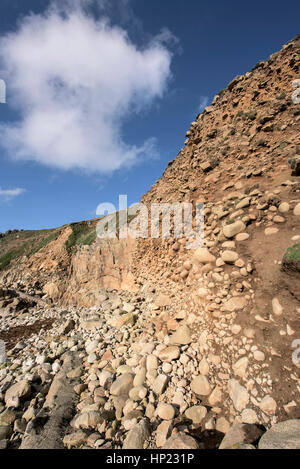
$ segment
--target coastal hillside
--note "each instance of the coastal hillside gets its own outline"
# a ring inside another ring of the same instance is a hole
[[[190,237],[151,238],[99,240],[96,234],[97,219],[42,231],[13,231],[0,235],[0,344],[5,345],[6,359],[0,367],[0,445],[10,448],[202,448],[257,448],[300,447],[300,350],[300,48],[300,35],[244,75],[236,77],[191,124],[182,149],[142,199],[143,204],[199,202],[204,204],[204,245],[196,249],[189,249]]]

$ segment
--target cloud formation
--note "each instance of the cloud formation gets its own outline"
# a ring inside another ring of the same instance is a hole
[[[171,73],[170,68],[172,56],[166,44],[166,33],[157,36],[143,49],[138,48],[129,38],[125,30],[111,25],[107,19],[98,19],[88,14],[82,6],[91,2],[77,0],[75,9],[59,10],[54,5],[42,15],[31,15],[23,19],[17,31],[0,38],[0,60],[10,92],[10,100],[21,118],[17,123],[0,124],[1,144],[13,159],[31,160],[53,167],[67,170],[77,168],[93,172],[107,173],[134,164],[140,159],[151,156],[155,147],[155,138],[150,138],[140,146],[130,145],[123,140],[122,125],[129,116],[149,107],[154,100],[163,96]]]
[[[207,106],[209,102],[209,98],[206,96],[201,96],[200,99],[200,101],[198,109],[201,114]]]
[[[2,189],[0,186],[0,198],[2,197],[6,199],[10,199],[20,195],[24,193],[25,191],[26,190],[21,188],[9,189]]]

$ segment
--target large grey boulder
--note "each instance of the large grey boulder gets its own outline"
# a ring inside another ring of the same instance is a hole
[[[288,420],[274,425],[273,427],[264,434],[259,443],[259,449],[300,449],[300,420]]]
[[[81,361],[76,352],[72,353],[69,352],[62,356],[63,360],[63,364],[59,372],[55,377],[52,383],[45,401],[44,407],[36,417],[28,423],[20,449],[64,449],[63,438],[68,422],[70,422],[74,412],[74,407],[77,397],[74,388],[74,384],[76,384],[76,380],[72,380],[67,377],[67,374],[81,365]]]

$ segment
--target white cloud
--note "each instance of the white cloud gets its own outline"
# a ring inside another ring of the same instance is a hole
[[[209,102],[209,98],[206,96],[201,96],[200,99],[200,101],[198,109],[198,110],[201,114],[207,106]]]
[[[7,150],[10,157],[17,160],[31,160],[53,167],[64,169],[80,168],[92,172],[110,172],[133,164],[143,158],[151,156],[154,151],[155,139],[151,138],[139,146],[127,144],[123,139],[122,126],[128,116],[148,108],[154,100],[163,96],[169,78],[172,55],[165,44],[166,33],[153,39],[146,48],[140,49],[131,42],[125,30],[111,25],[103,18],[98,20],[86,13],[81,6],[89,1],[76,1],[77,8],[61,12],[54,6],[42,15],[31,15],[23,19],[17,31],[0,38],[0,58],[10,92],[10,101],[21,117],[19,122],[0,125],[1,145]]]
[[[3,198],[9,199],[13,198],[22,194],[25,192],[25,189],[20,188],[10,189],[2,189],[0,186],[0,197],[5,197]]]

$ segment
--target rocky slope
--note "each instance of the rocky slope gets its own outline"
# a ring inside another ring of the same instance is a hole
[[[142,200],[147,206],[159,202],[205,202],[205,246],[196,250],[187,249],[188,238],[121,240],[100,241],[95,239],[95,220],[77,225],[65,226],[28,245],[19,257],[15,244],[11,255],[9,234],[0,240],[0,253],[11,262],[1,272],[0,311],[0,338],[7,346],[7,362],[0,371],[0,442],[3,447],[38,447],[147,448],[281,447],[299,447],[300,390],[298,353],[300,297],[300,104],[292,100],[293,84],[300,77],[299,64],[300,40],[299,36],[244,76],[236,78],[191,125],[184,148]]]

